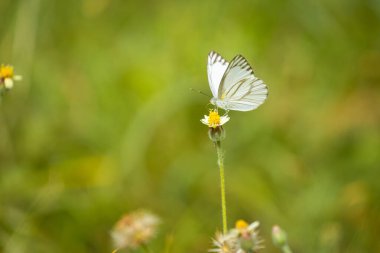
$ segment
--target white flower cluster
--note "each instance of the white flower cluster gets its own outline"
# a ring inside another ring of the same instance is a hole
[[[209,252],[224,253],[254,253],[258,251],[263,248],[263,242],[258,233],[259,222],[258,221],[248,224],[244,220],[240,220],[236,222],[236,228],[232,229],[226,234],[217,233],[216,237],[213,241],[214,248],[209,250]]]
[[[140,210],[124,215],[116,224],[111,234],[115,245],[118,248],[128,248],[135,249],[145,244],[156,235],[158,225],[160,224],[160,219],[155,215],[148,211],[143,210]]]

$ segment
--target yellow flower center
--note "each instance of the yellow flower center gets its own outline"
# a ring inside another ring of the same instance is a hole
[[[0,68],[0,78],[12,78],[13,76],[13,67],[9,65],[1,65]]]
[[[241,230],[246,229],[248,227],[248,223],[243,220],[238,220],[235,225],[236,229]]]
[[[210,127],[216,128],[216,127],[220,125],[220,117],[217,111],[215,110],[211,110],[209,113],[208,123]]]

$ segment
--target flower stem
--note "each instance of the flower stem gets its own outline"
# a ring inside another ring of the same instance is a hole
[[[222,217],[223,230],[223,234],[227,234],[227,219],[226,204],[225,187],[225,183],[224,164],[224,157],[223,150],[221,146],[221,142],[220,141],[216,141],[215,144],[217,151],[218,160],[218,164],[220,171],[220,177],[221,197]]]

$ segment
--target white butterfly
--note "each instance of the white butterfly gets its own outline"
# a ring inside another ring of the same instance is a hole
[[[259,106],[265,101],[268,95],[268,90],[263,81],[255,77],[252,69],[246,59],[240,55],[235,56],[229,64],[228,62],[216,52],[213,51],[208,54],[208,67],[207,65],[209,83],[213,96],[210,102],[214,105],[225,110],[248,111],[256,109]]]

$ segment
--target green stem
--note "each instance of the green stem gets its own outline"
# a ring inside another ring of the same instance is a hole
[[[220,141],[216,141],[215,144],[217,151],[218,160],[218,164],[220,171],[220,176],[221,196],[222,216],[223,230],[223,234],[227,234],[227,219],[226,204],[225,187],[225,183],[224,164],[224,156]]]
[[[292,252],[289,246],[287,244],[283,246],[282,249],[283,253],[292,253]]]

